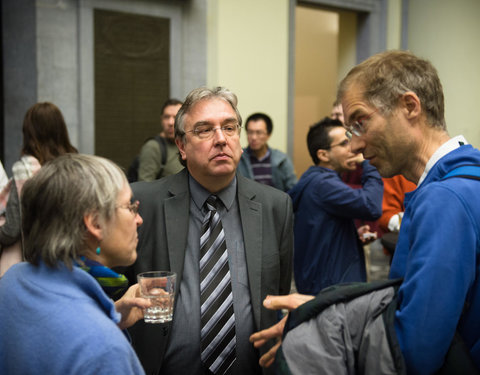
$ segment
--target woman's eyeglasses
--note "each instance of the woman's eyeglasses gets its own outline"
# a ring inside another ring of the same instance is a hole
[[[130,204],[115,206],[118,208],[122,208],[127,209],[136,216],[138,213],[139,205],[139,201],[137,200],[132,203],[128,203]]]

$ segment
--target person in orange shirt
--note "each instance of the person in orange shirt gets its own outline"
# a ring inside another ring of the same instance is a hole
[[[412,191],[416,188],[415,184],[407,180],[401,175],[397,175],[389,178],[383,178],[384,186],[384,190],[382,206],[382,215],[378,220],[380,228],[384,233],[381,240],[382,244],[389,255],[393,255],[394,252],[402,218],[405,209],[404,204],[405,193]]]

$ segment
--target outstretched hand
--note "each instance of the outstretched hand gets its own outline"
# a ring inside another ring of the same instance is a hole
[[[288,314],[276,324],[271,327],[255,333],[250,336],[250,343],[251,341],[256,349],[262,346],[271,339],[276,338],[278,341],[271,349],[260,358],[259,363],[262,367],[269,367],[274,362],[276,353],[281,343],[281,339]],[[314,298],[314,296],[295,293],[290,295],[280,296],[267,296],[263,303],[264,307],[274,310],[286,309],[290,311],[296,308],[306,302]]]
[[[126,292],[120,299],[115,302],[115,307],[117,311],[121,314],[121,320],[118,324],[120,329],[125,329],[135,324],[138,320],[143,319],[143,309],[151,306],[151,301],[140,296],[139,284],[135,284],[129,287]]]

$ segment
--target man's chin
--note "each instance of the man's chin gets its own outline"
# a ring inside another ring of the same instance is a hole
[[[345,171],[349,171],[348,172],[356,170],[358,165],[357,163],[350,163],[345,166]]]
[[[218,162],[217,162],[215,166],[211,169],[212,173],[213,174],[219,176],[234,174],[235,174],[236,170],[236,166],[231,163],[233,162],[229,161],[220,162],[222,161]]]
[[[372,166],[376,168],[381,177],[386,178],[392,177],[398,174],[392,168],[392,166],[386,163],[379,163],[377,159],[371,159],[369,161]]]

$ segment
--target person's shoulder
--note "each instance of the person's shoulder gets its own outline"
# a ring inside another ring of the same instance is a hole
[[[250,148],[247,147],[243,148],[243,153],[241,155],[240,162],[245,161],[247,161],[248,162],[250,158],[250,154],[249,149]]]
[[[240,161],[244,160],[247,161],[248,161],[248,160],[250,156],[249,151],[248,153],[248,148],[244,148],[243,151],[243,153],[241,155]]]
[[[142,146],[142,149],[158,149],[160,148],[160,144],[159,143],[154,136],[146,140]]]
[[[272,148],[270,148],[270,153],[271,151],[272,155],[276,154],[278,156],[282,156],[287,157],[288,155],[284,152],[278,149]]]
[[[135,197],[140,196],[146,197],[151,196],[156,198],[161,197],[162,194],[166,194],[169,190],[176,189],[180,187],[188,188],[188,176],[186,172],[186,169],[182,169],[181,171],[175,174],[169,175],[153,181],[140,181],[130,184]]]
[[[237,174],[237,179],[239,186],[239,191],[240,191],[247,195],[249,194],[254,195],[259,199],[270,200],[275,200],[289,198],[288,194],[274,187],[268,185],[262,184],[256,181]]]
[[[290,161],[291,164],[291,160],[288,154],[278,149],[276,149],[270,148],[271,156],[271,157],[273,160],[277,160],[278,163],[283,163],[287,161]]]
[[[306,174],[313,184],[317,184],[324,183],[327,181],[331,183],[343,183],[339,174],[335,171],[329,168],[319,166],[315,166],[308,170]]]
[[[16,174],[24,172],[33,168],[40,168],[40,164],[38,160],[34,156],[28,155],[23,155],[22,157],[13,164],[12,169],[13,174]]]

